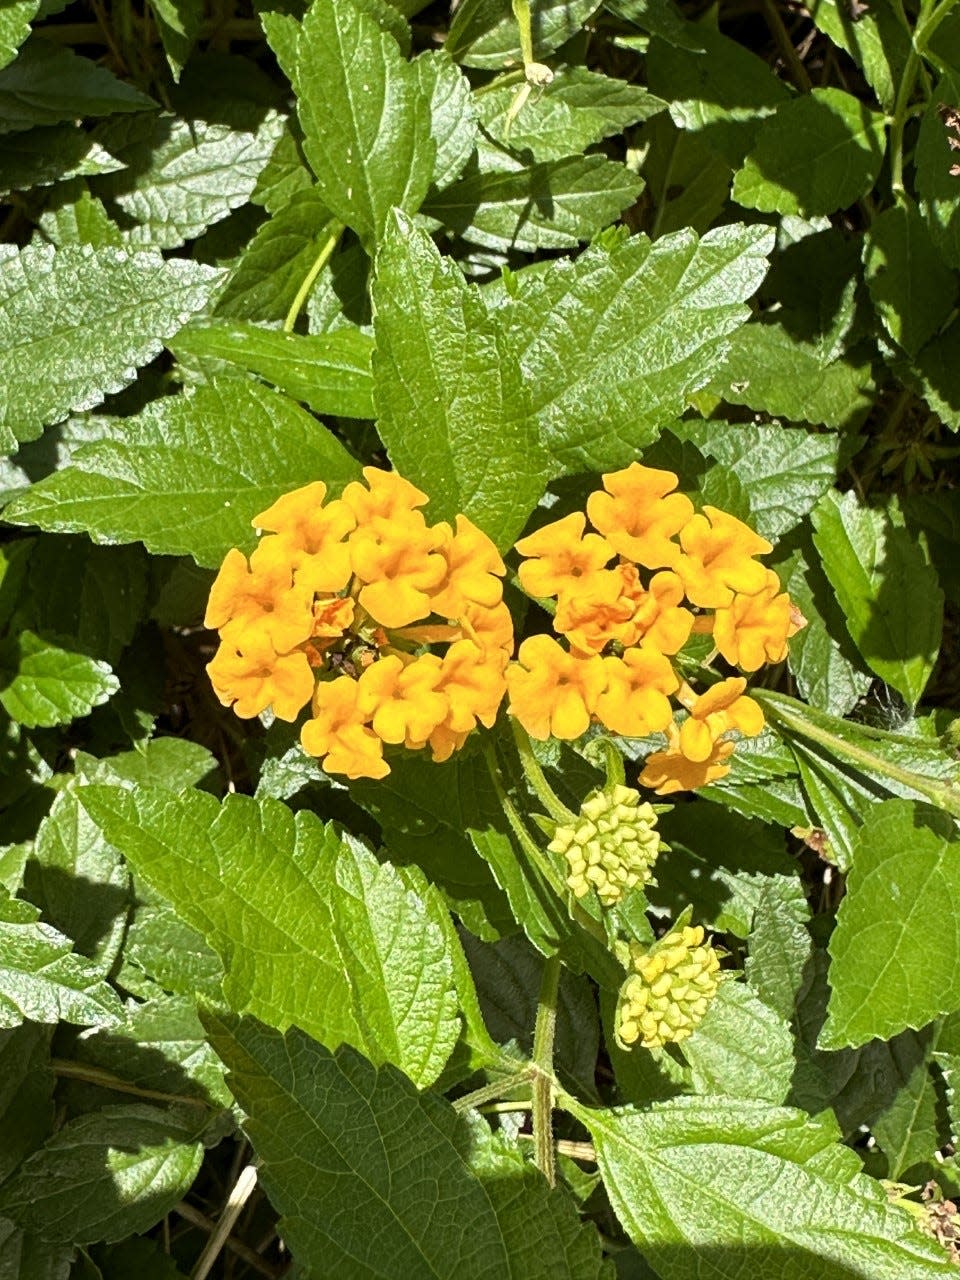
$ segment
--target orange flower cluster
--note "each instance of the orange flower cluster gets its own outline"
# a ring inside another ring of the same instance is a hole
[[[786,657],[788,639],[804,624],[773,572],[756,560],[773,546],[735,517],[709,505],[697,514],[689,497],[676,491],[678,480],[675,474],[634,463],[623,470],[603,476],[604,488],[589,495],[585,513],[573,513],[520,540],[516,547],[526,558],[519,568],[520,583],[532,597],[556,600],[553,629],[566,643],[544,633],[525,640],[507,674],[511,712],[534,738],[576,739],[596,720],[615,733],[636,738],[665,732],[668,748],[650,755],[640,781],[661,794],[701,786],[726,774],[734,744],[731,734],[757,735],[764,724],[759,704],[744,695],[745,678],[724,679],[699,697],[677,674],[672,660],[693,633],[712,633],[717,651],[731,664],[749,673]],[[676,725],[671,696],[690,713],[682,725]]]
[[[207,669],[219,700],[242,717],[254,717],[271,705],[277,717],[293,722],[309,702],[312,714],[300,731],[304,750],[322,759],[326,771],[378,779],[389,773],[383,745],[400,743],[412,750],[429,746],[436,761],[446,760],[478,724],[492,725],[505,692],[505,671],[513,650],[513,624],[502,598],[503,563],[492,541],[461,514],[454,527],[445,522],[429,526],[419,509],[428,497],[399,475],[367,466],[363,482],[348,483],[340,498],[326,501],[326,486],[320,481],[285,495],[251,522],[267,534],[248,559],[237,549],[230,550],[211,589],[204,625],[220,630],[221,645]]]

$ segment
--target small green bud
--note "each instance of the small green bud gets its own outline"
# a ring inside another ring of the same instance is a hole
[[[592,792],[581,805],[577,824],[559,825],[548,848],[551,852],[563,854],[569,866],[567,884],[578,899],[595,889],[604,907],[614,905],[633,887],[651,882],[653,865],[660,851],[668,847],[662,843],[656,825],[658,817],[649,802],[640,803],[640,793],[626,786],[617,785]]]
[[[621,988],[617,1008],[615,1034],[619,1047],[628,1049],[639,1042],[644,1048],[654,1048],[686,1039],[703,1018],[724,976],[719,972],[720,954],[706,941],[703,927],[685,926],[661,939],[647,950],[635,942],[630,944],[630,973]]]

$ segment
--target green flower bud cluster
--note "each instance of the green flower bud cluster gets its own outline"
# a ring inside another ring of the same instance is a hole
[[[656,828],[657,816],[649,802],[640,803],[640,793],[621,784],[591,792],[582,804],[576,825],[559,825],[547,849],[565,856],[569,867],[567,884],[578,899],[595,889],[603,906],[610,906],[618,902],[630,888],[651,882],[653,865],[660,851],[666,849]]]
[[[724,976],[719,972],[720,954],[706,941],[702,926],[686,926],[670,933],[646,950],[634,941],[630,945],[630,966],[633,971],[621,987],[616,1017],[616,1040],[621,1047],[630,1048],[638,1042],[645,1048],[654,1048],[686,1039],[703,1018]]]

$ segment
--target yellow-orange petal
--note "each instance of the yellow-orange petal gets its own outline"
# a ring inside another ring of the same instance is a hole
[[[603,663],[599,655],[580,656],[566,652],[551,636],[537,635],[525,640],[520,647],[517,660],[507,668],[506,679],[510,697],[509,710],[533,737],[544,740],[550,736],[570,740],[580,736],[588,727],[598,699],[607,684]]]

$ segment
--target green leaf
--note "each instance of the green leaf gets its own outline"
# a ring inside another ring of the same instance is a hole
[[[805,970],[813,948],[812,939],[807,925],[811,914],[802,882],[799,878],[772,877],[760,890],[751,921],[745,972],[747,979],[764,1003],[786,1020],[792,1019],[799,995],[805,984]]]
[[[767,228],[730,225],[699,238],[689,230],[651,241],[638,235],[613,248],[591,247],[576,259],[516,272],[502,295],[508,329],[519,349],[521,366],[530,388],[544,444],[564,470],[598,472],[626,465],[657,436],[662,425],[681,414],[687,396],[704,384],[725,353],[727,336],[747,320],[746,301],[761,283],[773,237]]]
[[[44,244],[32,244],[0,261],[0,443],[0,449],[10,453],[19,441],[36,439],[44,425],[65,418],[70,411],[91,408],[132,381],[136,368],[155,357],[164,341],[205,305],[217,277],[215,271],[184,259],[165,261],[153,253],[131,253],[111,247],[68,246],[58,250]],[[96,311],[96,323],[91,325],[91,305]]]
[[[29,903],[16,899],[0,898],[0,1028],[16,1027],[26,1020],[41,1023],[64,1021],[80,1025],[110,1026],[120,1020],[121,1008],[118,998],[102,978],[100,969],[72,952],[70,941],[54,929],[38,920],[39,911]]]
[[[837,1144],[835,1127],[800,1112],[741,1099],[690,1097],[653,1104],[649,1110],[591,1111],[577,1106],[576,1114],[591,1132],[605,1186],[617,1216],[662,1280],[685,1280],[693,1274],[709,1274],[717,1280],[741,1280],[762,1256],[782,1280],[847,1280],[855,1275],[870,1280],[925,1280],[953,1273],[942,1249],[922,1233],[908,1212],[889,1203],[878,1185],[860,1173],[856,1154]]]
[[[202,26],[205,13],[204,0],[148,0],[166,57],[175,81],[179,81],[184,66],[193,48]]]
[[[830,947],[832,995],[820,1042],[827,1049],[862,1044],[874,1037],[888,1038],[907,1027],[919,1028],[938,1015],[960,1009],[960,940],[948,924],[960,902],[960,847],[954,822],[939,810],[897,799],[876,806],[869,812],[861,830]]]
[[[613,4],[616,11],[648,28],[654,35],[647,51],[649,89],[670,103],[670,116],[679,128],[694,135],[733,166],[741,165],[744,154],[754,142],[760,123],[790,98],[786,87],[758,55],[705,22],[683,21],[672,4],[666,18],[666,6],[623,4]],[[635,9],[647,10],[634,16]]]
[[[706,422],[690,420],[671,428],[673,433],[696,444],[700,451],[730,468],[743,486],[749,500],[752,527],[774,542],[799,524],[831,486],[836,476],[840,438],[832,433],[815,434],[773,425],[734,424],[713,420]]]
[[[677,128],[670,116],[665,113],[655,117],[639,130],[641,143],[648,139],[649,146],[640,171],[646,182],[646,190],[656,209],[654,226],[658,237],[688,227],[702,235],[711,227],[728,200],[730,181],[730,168],[724,159],[711,149],[698,135]]]
[[[912,371],[913,377],[919,376],[920,391],[930,408],[951,431],[960,431],[960,322],[954,321],[942,334],[924,346],[919,353]],[[906,374],[907,380],[912,382],[911,374]]]
[[[394,39],[352,0],[338,0],[337,4],[314,3],[306,13],[299,35],[295,72],[292,78],[297,97],[297,110],[304,135],[303,150],[315,174],[320,195],[334,215],[357,232],[369,247],[381,237],[392,206],[413,213],[418,209],[433,176],[436,146],[430,132],[430,101],[421,88],[416,70],[405,60]]]
[[[77,55],[68,47],[35,38],[23,48],[14,62],[0,73],[0,133],[29,129],[34,126],[75,120],[84,116],[102,116],[120,112],[139,112],[156,106],[153,100],[130,85],[116,78],[105,68]]]
[[[75,789],[69,787],[59,793],[37,832],[34,859],[28,866],[24,884],[31,900],[41,907],[45,921],[72,939],[76,951],[92,959],[102,972],[109,971],[122,942],[131,903],[129,876],[116,850],[111,847],[77,801]]]
[[[734,178],[732,195],[739,204],[762,211],[804,215],[829,214],[848,207],[872,188],[878,176],[885,149],[883,116],[852,95],[836,88],[819,88],[779,105],[775,115],[760,125],[755,146]]]
[[[871,405],[872,373],[869,356],[858,358],[824,359],[818,345],[795,337],[786,326],[775,321],[758,321],[745,325],[732,335],[728,355],[710,383],[710,389],[729,403],[738,404],[795,421],[843,427],[863,413]]]
[[[151,1227],[163,1217],[189,1189],[200,1167],[203,1147],[190,1139],[190,1128],[172,1112],[143,1104],[107,1107],[71,1120],[28,1160],[0,1192],[0,1211],[48,1243],[77,1244],[116,1240]]]
[[[0,68],[4,67],[13,60],[19,48],[30,32],[30,24],[40,7],[40,0],[6,0],[0,11]]]
[[[101,197],[116,204],[133,224],[124,233],[129,244],[172,249],[201,234],[207,227],[222,220],[248,201],[280,135],[284,119],[275,111],[265,111],[257,128],[235,129],[224,123],[162,115],[140,116],[102,126],[96,136],[103,146],[125,164],[124,170],[96,179],[93,190]]]
[[[68,650],[46,641],[31,631],[25,630],[0,642],[0,704],[14,720],[30,728],[67,724],[107,701],[120,687],[108,664]]]
[[[550,161],[577,154],[606,137],[666,110],[667,104],[640,86],[580,67],[559,68],[550,84],[528,97],[507,128],[507,120],[520,88],[516,83],[499,85],[494,81],[475,96],[475,103],[480,121],[487,133],[497,142],[517,152],[529,151],[536,161]]]
[[[496,314],[489,314],[479,290],[465,282],[456,263],[441,256],[425,234],[399,218],[387,230],[378,259],[374,292],[376,350],[374,368],[378,431],[396,468],[430,495],[432,516],[452,521],[461,512],[492,537],[502,551],[511,546],[544,491],[548,461],[541,447],[518,360]]]
[[[614,221],[640,194],[643,183],[623,165],[597,155],[575,156],[527,167],[498,151],[495,168],[469,168],[460,180],[426,200],[422,211],[472,243],[496,250],[533,252],[539,249],[574,249]]]
[[[78,177],[110,172],[122,167],[122,163],[112,156],[97,142],[93,135],[77,128],[72,123],[40,127],[4,137],[0,155],[0,196],[16,190],[27,190],[35,186],[44,186]]]
[[[787,1022],[764,1002],[745,984],[729,981],[722,984],[701,1024],[683,1046],[683,1054],[692,1069],[693,1084],[697,1092],[705,1094],[718,1093],[751,1101],[762,1100],[776,1104],[784,1102],[789,1095],[794,1068],[793,1038]]]
[[[457,8],[448,31],[445,48],[455,60],[469,66],[500,71],[506,65],[519,63],[521,55],[517,23],[508,0],[465,0]],[[534,57],[541,59],[577,33],[597,7],[596,0],[534,0],[530,5]]]
[[[842,0],[822,0],[810,14],[816,25],[840,48],[847,52],[863,71],[884,109],[889,112],[894,108],[896,95],[911,48],[910,32],[902,22],[893,6],[882,5],[862,12],[858,10],[854,20]]]
[[[948,72],[941,76],[929,98],[927,107],[922,118],[915,156],[917,187],[925,217],[941,252],[951,266],[960,268],[960,195],[957,177],[951,172],[957,161],[956,152],[950,147],[950,138],[956,136],[940,113],[940,106],[956,109],[960,106],[960,73]]]
[[[784,585],[792,601],[804,616],[806,624],[790,641],[788,662],[802,696],[816,707],[840,717],[846,716],[869,690],[872,680],[849,641],[843,613],[818,560],[810,549],[796,554],[784,568]]]
[[[887,1158],[886,1176],[894,1181],[911,1181],[910,1172],[933,1171],[937,1169],[936,1154],[949,1140],[949,1131],[941,1134],[940,1103],[931,1060],[932,1053],[938,1042],[939,1026],[927,1030],[920,1038],[922,1052],[893,1056],[900,1073],[898,1084],[891,1092],[888,1104],[871,1123],[871,1133]],[[893,1040],[891,1048],[901,1042]]]
[[[142,621],[146,610],[148,569],[146,557],[140,547],[108,548],[93,546],[86,537],[38,538],[31,558],[29,590],[24,605],[36,630],[74,639],[78,650],[116,665]]]
[[[133,1236],[125,1240],[112,1245],[95,1248],[92,1252],[102,1280],[127,1280],[134,1276],[139,1280],[186,1280],[186,1274],[178,1268],[169,1254],[164,1251],[162,1242],[149,1237]]]
[[[914,357],[927,340],[934,336],[952,312],[959,285],[937,248],[923,219],[914,206],[897,205],[886,210],[873,220],[865,237],[863,254],[866,282],[875,307],[888,333],[910,355]]]
[[[391,762],[391,774],[383,780],[351,782],[350,795],[377,820],[382,829],[382,837],[392,861],[399,866],[410,863],[422,868],[430,880],[441,888],[450,907],[476,936],[489,940],[516,928],[505,897],[496,883],[486,862],[477,855],[466,832],[496,819],[500,811],[482,759],[459,753],[440,766],[411,755]]]
[[[8,1219],[0,1217],[0,1280],[68,1280],[75,1252],[71,1247],[52,1246],[21,1230]]]
[[[86,1034],[78,1040],[73,1052],[78,1062],[101,1070],[139,1088],[176,1096],[180,1099],[193,1097],[205,1101],[211,1106],[229,1108],[233,1100],[225,1084],[221,1064],[207,1043],[193,997],[165,997],[126,1006],[124,1020],[114,1028]],[[99,1083],[92,1071],[87,1078],[92,1083]]]
[[[4,1139],[0,1152],[0,1182],[5,1181],[27,1155],[40,1146],[52,1127],[54,1118],[53,1092],[55,1080],[50,1067],[50,1044],[52,1029],[28,1021],[19,1027],[0,1030],[0,1122],[3,1126]],[[0,1277],[3,1277],[2,1242],[0,1238]]]
[[[272,215],[282,212],[302,190],[314,190],[314,180],[301,149],[302,136],[295,117],[288,117],[284,123],[284,128],[269,160],[262,170],[251,198],[252,203],[263,207]],[[270,15],[264,13],[263,18],[267,19]]]
[[[224,994],[233,1006],[284,1028],[294,1022],[322,1041],[354,1043],[379,1061],[394,1061],[422,1086],[437,1078],[460,1032],[451,969],[439,926],[431,919],[425,903],[408,892],[390,864],[381,865],[356,839],[342,839],[306,811],[294,815],[278,801],[229,796],[222,806],[210,795],[146,789],[133,793],[110,788],[84,788],[80,801],[139,874],[172,902],[181,918],[204,934],[225,963]]]
[[[421,96],[430,103],[431,132],[436,149],[431,185],[439,189],[448,186],[458,177],[473,154],[478,136],[476,109],[469,82],[456,66],[445,50],[426,50],[414,60],[413,67],[417,75]]]
[[[358,329],[343,328],[329,334],[305,336],[261,328],[248,322],[207,319],[192,322],[167,344],[178,358],[231,363],[264,379],[319,414],[359,418],[373,418],[373,387],[370,368],[373,341]]]
[[[167,397],[150,404],[140,415],[104,422],[103,438],[78,450],[67,467],[40,482],[5,509],[4,519],[60,532],[85,531],[96,541],[142,542],[156,554],[191,554],[200,565],[216,566],[231,546],[252,544],[251,519],[283,493],[323,477],[335,490],[357,474],[358,467],[331,433],[287,398],[259,384],[229,377],[186,396]]]
[[[197,743],[186,739],[173,737],[150,738],[136,749],[105,758],[97,758],[77,751],[74,762],[77,775],[84,783],[103,783],[124,785],[133,790],[139,787],[164,786],[172,790],[186,790],[197,784],[216,768],[216,760],[208,749]]]
[[[942,628],[943,594],[924,548],[907,531],[895,500],[890,501],[885,511],[860,506],[855,493],[827,494],[813,513],[814,541],[821,556],[824,569],[844,613],[849,633],[869,667],[902,695],[910,705],[915,705],[925,688],[938,655]]]
[[[125,940],[123,981],[127,990],[136,991],[135,981],[142,987],[144,976],[167,991],[192,998],[198,993],[212,1000],[221,1000],[224,972],[220,959],[201,934],[180,919],[169,904],[135,876],[135,885],[139,904]],[[147,989],[146,998],[157,993]]]
[[[101,201],[92,195],[84,188],[73,202],[60,204],[51,203],[38,220],[38,227],[47,241],[59,247],[66,245],[89,245],[98,249],[107,246],[122,247],[123,236],[119,228],[108,215]],[[81,179],[76,179],[77,185],[81,185]]]
[[[420,1092],[390,1065],[377,1070],[346,1046],[333,1054],[294,1028],[283,1036],[250,1020],[222,1019],[205,1016],[212,1044],[229,1068],[229,1084],[248,1117],[245,1128],[262,1163],[263,1185],[282,1216],[280,1229],[299,1263],[313,1273],[403,1279],[418,1275],[476,1280],[520,1274],[527,1280],[592,1280],[600,1271],[598,1240],[592,1230],[580,1230],[571,1200],[548,1189],[540,1177],[516,1161],[497,1159],[488,1136],[483,1148],[451,1106],[435,1094]]]
[[[215,313],[232,318],[271,321],[283,320],[330,234],[331,216],[315,190],[311,187],[297,192],[260,227],[238,260],[217,300]]]

